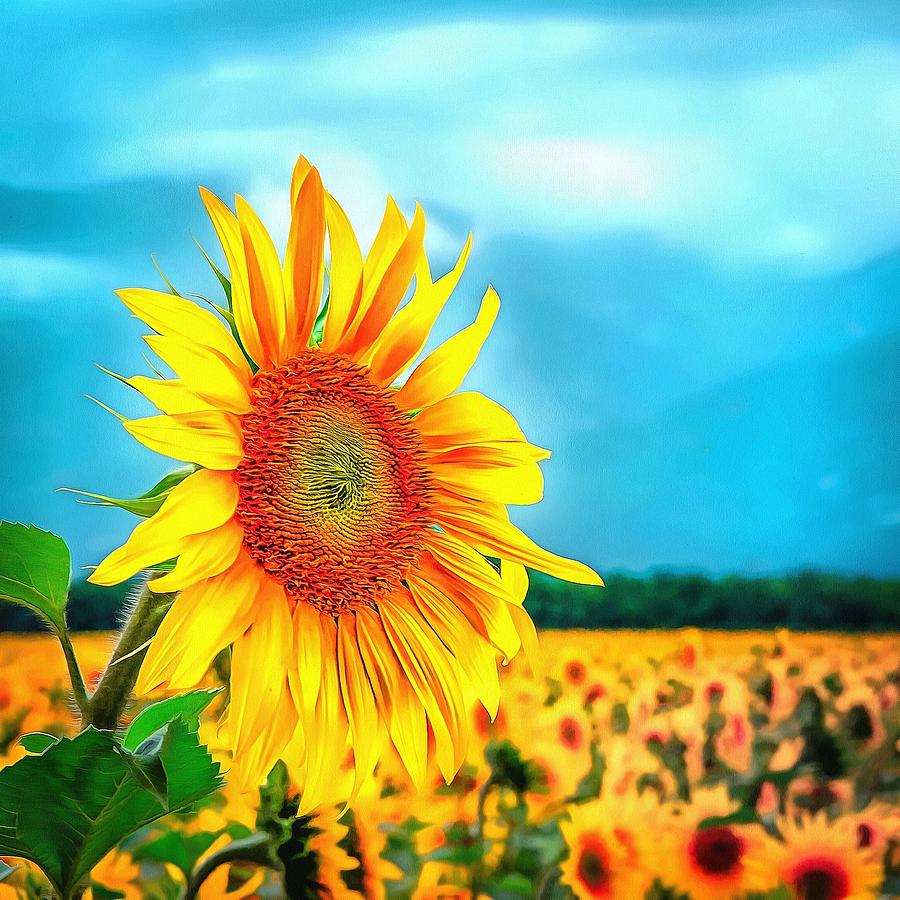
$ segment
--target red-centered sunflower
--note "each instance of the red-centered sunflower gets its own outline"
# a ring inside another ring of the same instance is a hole
[[[579,583],[603,584],[590,568],[540,548],[509,521],[506,504],[535,503],[543,494],[539,462],[550,454],[530,444],[510,413],[480,393],[455,393],[473,363],[497,315],[500,300],[489,287],[474,323],[440,345],[397,384],[419,355],[434,322],[459,280],[470,249],[468,241],[452,271],[433,282],[423,246],[425,219],[419,206],[409,224],[391,198],[371,249],[364,258],[346,214],[323,186],[318,172],[301,156],[291,183],[292,217],[283,265],[268,232],[246,201],[237,196],[235,214],[210,192],[200,189],[230,270],[230,329],[214,314],[179,296],[136,288],[117,292],[126,306],[156,332],[144,339],[178,378],[124,378],[163,414],[122,423],[146,447],[199,467],[171,490],[162,506],[92,572],[90,581],[108,586],[177,556],[174,570],[148,583],[154,591],[180,591],[146,654],[137,691],[183,690],[199,682],[216,653],[232,644],[230,726],[237,775],[247,788],[260,783],[287,744],[304,747],[302,814],[318,806],[350,746],[358,786],[371,771],[388,736],[414,781],[420,784],[426,769],[427,721],[434,733],[437,762],[448,782],[464,759],[471,701],[480,700],[492,717],[499,707],[498,657],[511,658],[534,630],[521,602],[524,565]],[[488,559],[503,561],[504,578]]]
[[[769,837],[747,856],[748,886],[751,890],[768,891],[782,884],[794,900],[874,900],[879,896],[884,878],[884,867],[877,847],[859,841],[856,817],[849,816],[830,821],[823,812],[815,816],[805,816],[799,819],[784,817],[775,821],[783,841]]]
[[[561,879],[580,900],[595,900],[599,898],[642,898],[651,887],[655,877],[652,850],[647,849],[645,835],[652,832],[658,813],[658,806],[647,793],[641,797],[630,792],[619,795],[606,794],[587,804],[569,806],[567,816],[560,821],[560,828],[568,849],[568,856],[561,864]]]
[[[666,882],[705,900],[733,900],[747,895],[746,857],[753,853],[765,836],[762,826],[721,824],[703,828],[704,820],[726,817],[736,811],[737,804],[732,801],[725,785],[712,788],[697,788],[692,791],[690,804],[667,804],[661,817],[660,842],[663,857],[667,862]]]

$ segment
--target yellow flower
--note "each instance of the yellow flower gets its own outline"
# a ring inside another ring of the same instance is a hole
[[[123,893],[128,900],[138,900],[142,895],[138,880],[141,871],[128,853],[114,850],[105,856],[91,871],[91,880],[100,884],[105,888]],[[89,898],[93,896],[93,891],[89,889],[85,896]]]
[[[645,850],[643,834],[651,832],[657,815],[658,806],[647,794],[640,796],[630,793],[621,795],[605,794],[597,800],[584,805],[569,807],[569,819],[560,821],[560,828],[569,850],[568,857],[561,863],[562,879],[581,900],[597,898],[643,897],[654,881],[655,875],[651,865],[652,855]]]
[[[745,896],[747,875],[745,862],[749,853],[765,836],[759,825],[723,825],[700,829],[700,825],[706,818],[726,816],[735,811],[737,804],[730,800],[726,786],[693,790],[690,804],[666,805],[659,836],[663,849],[662,858],[666,860],[666,873],[663,879],[680,889],[689,891],[691,895],[709,900],[728,900]]]
[[[878,895],[884,876],[883,866],[878,858],[878,847],[861,845],[855,816],[829,821],[823,813],[813,817],[806,816],[796,820],[788,817],[777,820],[776,824],[783,841],[768,836],[747,856],[748,888],[765,892],[783,884],[794,898],[805,900],[815,897],[830,900],[874,900]]]
[[[124,378],[161,410],[162,415],[122,422],[147,447],[200,467],[173,489],[160,509],[99,565],[89,579],[98,584],[116,584],[148,566],[178,556],[174,570],[149,582],[155,591],[180,591],[144,659],[137,691],[186,688],[199,682],[215,654],[232,643],[230,720],[240,780],[247,788],[261,782],[298,727],[305,735],[305,780],[301,814],[316,808],[348,743],[354,751],[357,787],[373,769],[386,731],[417,784],[425,773],[426,717],[434,733],[438,765],[448,781],[464,759],[471,701],[478,698],[493,717],[499,704],[498,655],[510,659],[533,629],[517,595],[524,564],[576,582],[603,583],[589,567],[544,551],[510,523],[505,504],[540,500],[545,451],[528,443],[511,414],[479,393],[454,393],[472,365],[497,315],[500,300],[489,287],[475,322],[432,351],[397,388],[394,383],[414,363],[467,261],[469,242],[451,272],[434,282],[423,248],[425,221],[420,207],[409,224],[392,199],[366,259],[340,206],[325,190],[317,170],[301,157],[293,173],[291,224],[283,264],[261,221],[242,197],[236,198],[236,216],[210,192],[200,189],[229,266],[234,337],[214,314],[179,296],[140,289],[118,291],[125,305],[157,333],[144,339],[178,379]],[[323,307],[326,233],[330,249],[327,302]],[[485,557],[509,563],[506,580]],[[400,305],[414,277],[416,290]]]

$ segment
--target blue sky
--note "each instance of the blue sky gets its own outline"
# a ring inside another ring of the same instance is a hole
[[[148,2],[10,4],[0,14],[6,49],[0,61],[0,324],[3,328],[2,515],[51,527],[67,536],[80,563],[93,562],[130,527],[126,516],[79,507],[53,488],[70,484],[113,494],[140,490],[168,467],[166,461],[134,446],[82,391],[138,414],[137,402],[92,369],[93,360],[129,374],[144,370],[136,325],[110,295],[113,287],[156,284],[150,251],[181,290],[214,291],[190,236],[213,245],[195,185],[249,197],[277,236],[286,234],[288,173],[300,151],[313,159],[367,241],[374,232],[388,191],[408,210],[419,199],[430,218],[426,243],[439,266],[449,264],[471,228],[476,236],[472,262],[438,338],[469,319],[488,280],[504,301],[494,335],[468,385],[494,394],[517,413],[535,442],[553,448],[544,503],[514,514],[543,543],[605,569],[671,567],[766,573],[813,565],[849,572],[900,573],[900,498],[896,390],[900,320],[900,18],[893,3],[738,4],[656,3],[574,5],[565,16],[547,4],[349,5],[328,13],[271,5]]]

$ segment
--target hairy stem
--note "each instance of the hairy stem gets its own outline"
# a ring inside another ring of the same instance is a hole
[[[198,896],[201,885],[219,866],[234,862],[242,862],[253,863],[272,868],[276,868],[276,860],[273,853],[271,836],[264,832],[256,832],[244,838],[235,840],[208,856],[192,870],[186,889],[182,896],[182,900],[191,900]]]
[[[72,689],[73,697],[81,716],[82,726],[84,726],[90,714],[90,701],[68,629],[64,628],[60,629],[53,628],[58,639],[65,657],[68,673]]]
[[[117,728],[132,691],[149,642],[154,636],[175,595],[171,593],[154,593],[144,586],[137,600],[99,684],[89,703],[89,715],[83,723],[84,727],[91,725],[98,729],[113,730]]]

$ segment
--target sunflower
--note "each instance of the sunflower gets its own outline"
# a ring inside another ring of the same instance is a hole
[[[689,804],[667,805],[661,835],[664,858],[668,860],[666,879],[680,889],[687,890],[694,896],[715,900],[729,900],[747,895],[745,861],[749,851],[762,840],[764,833],[760,825],[736,825],[722,824],[704,828],[700,827],[704,820],[715,817],[724,817],[735,811],[736,804],[730,800],[727,787],[721,786],[714,788],[694,789]]]
[[[777,820],[776,825],[783,841],[768,836],[754,851],[747,854],[748,885],[751,889],[766,891],[777,887],[779,882],[787,888],[791,897],[803,900],[868,900],[877,897],[884,877],[884,868],[878,857],[878,848],[860,842],[855,816],[829,821],[824,813],[797,819],[787,817]]]
[[[298,728],[303,734],[305,777],[301,814],[314,809],[336,763],[353,747],[357,788],[374,767],[386,737],[392,741],[416,784],[425,776],[427,726],[434,732],[436,761],[449,782],[465,755],[470,703],[479,699],[492,717],[499,706],[498,658],[510,659],[534,630],[519,596],[525,565],[577,583],[603,584],[592,569],[539,547],[509,521],[506,504],[534,503],[543,494],[539,462],[550,454],[528,442],[511,414],[481,393],[456,393],[494,323],[500,300],[489,286],[474,322],[433,350],[398,384],[420,354],[437,316],[455,288],[467,260],[471,238],[451,271],[434,282],[423,246],[425,219],[419,206],[409,224],[391,198],[372,246],[364,258],[347,217],[303,156],[293,172],[291,221],[283,265],[266,228],[244,198],[236,197],[236,214],[208,190],[200,190],[230,269],[230,307],[223,318],[180,296],[136,288],[116,292],[126,306],[155,332],[144,339],[178,378],[122,378],[159,408],[161,415],[123,421],[125,429],[146,447],[196,466],[89,578],[98,585],[117,584],[145,568],[178,557],[173,570],[148,582],[152,591],[179,592],[148,650],[137,685],[138,693],[194,686],[219,651],[232,644],[230,726],[238,777],[247,788],[260,783]],[[493,561],[500,559],[509,574],[503,579]]]
[[[651,828],[657,814],[657,804],[646,794],[640,796],[630,792],[624,794],[606,794],[587,804],[569,807],[568,818],[560,820],[560,828],[569,851],[567,858],[561,863],[562,881],[582,900],[597,898],[643,897],[653,884],[655,873],[642,835]]]

